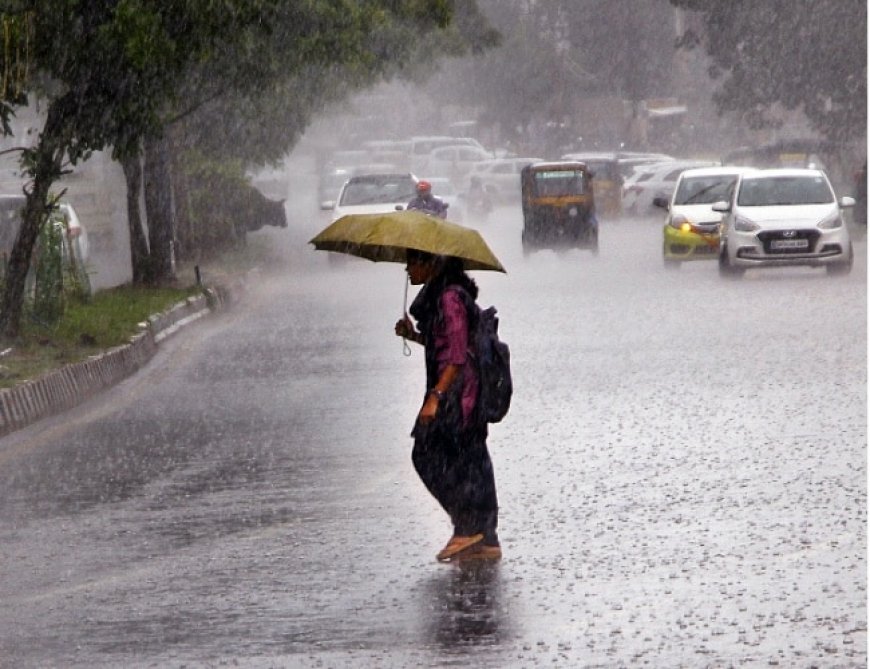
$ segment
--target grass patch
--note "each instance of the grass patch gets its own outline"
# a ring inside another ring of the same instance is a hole
[[[194,262],[185,262],[177,266],[177,284],[187,288],[140,288],[124,286],[98,291],[88,303],[69,302],[59,323],[48,329],[26,318],[22,319],[22,334],[17,342],[0,344],[0,389],[7,388],[125,343],[139,331],[138,325],[150,316],[163,312],[190,296],[200,294],[202,289],[196,287]],[[286,263],[270,235],[249,236],[248,245],[228,249],[201,263],[204,284],[211,286],[230,280],[256,267],[281,266]]]
[[[10,345],[6,343],[0,362],[0,388],[11,387],[25,380],[35,378],[51,370],[79,361],[108,349],[128,342],[131,336],[139,332],[139,324],[150,316],[167,310],[175,304],[201,292],[199,288],[136,288],[129,285],[96,292],[88,303],[69,303],[64,314],[57,324],[49,328],[24,318],[22,325],[22,333],[18,340]]]

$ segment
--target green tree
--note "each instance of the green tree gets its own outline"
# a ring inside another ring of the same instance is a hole
[[[866,137],[867,93],[867,3],[863,0],[816,1],[812,0],[670,0],[673,5],[697,13],[701,20],[699,28],[687,30],[680,40],[684,48],[704,48],[712,61],[710,76],[720,83],[713,100],[721,112],[737,112],[751,128],[757,129],[777,124],[775,109],[802,110],[814,129],[827,139],[838,143]]]
[[[49,211],[49,191],[61,176],[93,151],[111,147],[115,157],[129,162],[128,181],[136,180],[130,158],[141,155],[143,143],[156,147],[158,164],[166,166],[159,154],[166,126],[176,115],[187,113],[232,91],[250,97],[264,92],[302,72],[309,64],[328,66],[338,63],[363,71],[376,70],[378,61],[396,50],[392,37],[399,36],[401,43],[412,41],[413,34],[448,25],[452,3],[447,0],[310,0],[303,3],[274,0],[120,0],[5,0],[1,16],[4,21],[27,17],[27,30],[17,29],[16,45],[24,33],[32,49],[27,61],[35,75],[27,80],[26,95],[1,97],[0,118],[6,119],[14,106],[38,97],[45,101],[45,122],[34,146],[22,150],[22,164],[28,180],[22,225],[10,257],[7,280],[0,304],[0,333],[14,338],[19,332],[25,279],[39,227]],[[151,280],[159,280],[166,271],[166,245],[171,239],[171,217],[159,215],[148,228],[151,242]],[[168,188],[165,169],[157,167],[158,211]],[[6,72],[15,62],[7,49],[0,53],[0,72]],[[131,237],[142,252],[142,234],[131,229]]]
[[[214,35],[233,28],[239,16],[207,16],[208,0],[175,3],[140,0],[5,0],[2,20],[27,17],[28,60],[32,73],[21,96],[4,100],[12,107],[26,103],[30,97],[45,100],[45,121],[34,145],[21,150],[21,162],[27,181],[22,223],[10,256],[0,308],[0,333],[11,338],[19,333],[26,278],[39,228],[50,212],[49,191],[62,175],[95,150],[112,146],[116,155],[124,155],[135,149],[141,136],[160,126],[159,113],[164,101],[172,96],[188,63],[206,56],[214,46]],[[9,50],[0,54],[0,72],[10,67]]]
[[[260,21],[249,26],[244,35],[238,34],[211,58],[191,68],[173,105],[165,110],[165,135],[145,143],[146,202],[163,202],[162,208],[148,210],[149,232],[164,231],[151,241],[146,269],[164,277],[168,270],[168,244],[181,236],[185,252],[191,252],[191,213],[184,208],[191,199],[184,190],[190,183],[178,169],[184,162],[183,151],[195,150],[197,163],[203,156],[219,161],[261,166],[278,159],[290,151],[315,112],[402,68],[413,68],[423,40],[433,33],[452,34],[449,25],[455,6],[473,8],[476,0],[461,0],[456,4],[442,0],[418,0],[399,2],[376,0],[352,3],[334,0],[302,4],[282,2],[260,3]],[[174,213],[166,210],[171,199],[154,195],[154,187],[166,193],[171,186],[178,209]],[[157,148],[160,156],[170,155],[170,169],[149,170],[149,166],[165,165],[165,160],[152,160]],[[225,175],[226,170],[218,166],[212,173]],[[458,12],[463,17],[474,12]],[[139,201],[130,196],[131,205]]]
[[[499,125],[510,134],[514,129],[524,129],[534,122],[561,121],[571,117],[580,100],[589,97],[616,97],[639,101],[652,96],[659,97],[671,94],[671,68],[675,47],[674,12],[666,0],[549,0],[543,3],[524,0],[481,0],[480,7],[483,14],[503,36],[501,47],[459,64],[458,68],[445,74],[439,85],[455,102],[477,106],[485,122]]]

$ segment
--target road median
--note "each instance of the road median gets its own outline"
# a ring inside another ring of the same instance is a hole
[[[190,297],[151,317],[140,325],[140,331],[131,337],[127,343],[109,349],[82,361],[70,364],[9,388],[0,389],[0,437],[28,426],[40,420],[77,406],[99,392],[116,384],[131,375],[150,361],[157,351],[160,343],[187,325],[197,321],[203,317],[228,305],[241,286],[223,286],[204,289],[202,294]]]

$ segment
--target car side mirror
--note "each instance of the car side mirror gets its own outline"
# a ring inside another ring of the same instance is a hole
[[[730,211],[731,207],[728,202],[723,200],[724,201],[718,201],[712,204],[712,210],[721,213],[726,213]]]
[[[853,197],[849,196],[844,196],[840,198],[838,203],[840,208],[848,208],[856,206],[856,201]]]
[[[320,204],[320,209],[323,210],[332,210],[335,206],[335,201],[331,201],[327,200],[328,201],[322,201]]]
[[[666,198],[662,197],[654,197],[652,202],[654,206],[667,210],[669,210],[669,202]]]

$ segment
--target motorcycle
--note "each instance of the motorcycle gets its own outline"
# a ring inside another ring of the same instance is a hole
[[[493,203],[489,193],[485,187],[471,187],[467,194],[467,210],[470,217],[485,221],[493,209]]]

